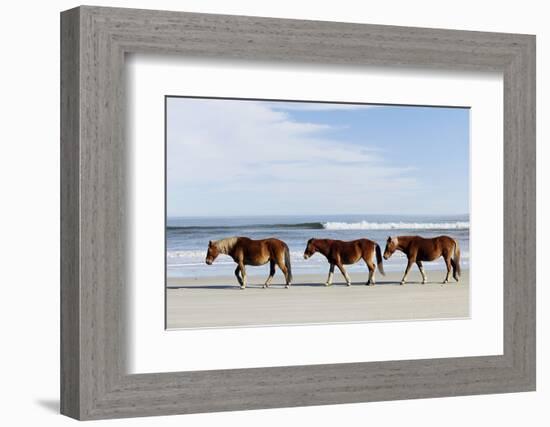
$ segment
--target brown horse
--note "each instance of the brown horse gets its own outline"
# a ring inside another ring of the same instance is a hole
[[[344,267],[344,264],[353,264],[362,259],[366,262],[369,270],[369,276],[366,285],[375,285],[375,280],[374,276],[375,268],[374,258],[376,252],[376,259],[379,271],[383,275],[385,275],[380,246],[376,243],[367,239],[360,239],[352,241],[345,241],[325,239],[312,239],[308,240],[304,255],[305,260],[318,251],[326,257],[330,265],[326,286],[331,286],[335,265],[337,266],[345,278],[347,285],[350,286],[351,282],[350,278]]]
[[[247,280],[245,265],[259,266],[270,262],[270,274],[263,287],[269,287],[275,273],[275,266],[278,265],[285,277],[287,289],[291,285],[292,277],[289,248],[284,241],[273,238],[258,240],[253,240],[246,237],[232,237],[215,241],[210,241],[205,262],[210,266],[219,254],[225,254],[231,256],[238,265],[235,270],[235,275],[242,289],[246,288]]]
[[[421,261],[433,261],[440,257],[444,258],[446,264],[447,272],[445,279],[443,283],[448,283],[450,272],[452,267],[454,279],[458,282],[460,274],[460,250],[458,242],[454,239],[448,236],[440,236],[432,238],[423,238],[419,236],[399,236],[393,237],[389,236],[387,240],[384,256],[386,260],[398,249],[407,255],[408,262],[401,284],[405,284],[408,274],[413,263],[416,263],[423,278],[422,283],[426,284],[427,278]]]

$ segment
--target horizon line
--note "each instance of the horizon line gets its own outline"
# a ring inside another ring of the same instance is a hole
[[[463,216],[470,215],[469,211],[468,213],[437,213],[433,214],[417,213],[409,213],[405,214],[399,213],[362,213],[358,214],[350,213],[326,214],[269,214],[245,215],[241,214],[221,215],[201,215],[197,214],[191,215],[170,215],[166,214],[166,218],[189,218],[206,217],[215,218],[260,217],[295,216],[293,217],[308,216],[308,217],[315,216],[371,216],[375,215],[382,216],[386,215],[389,216],[459,216]]]

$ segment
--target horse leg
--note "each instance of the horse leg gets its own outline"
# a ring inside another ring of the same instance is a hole
[[[344,277],[345,277],[346,282],[347,286],[351,286],[351,280],[348,274],[343,265],[339,260],[336,264]]]
[[[270,274],[263,287],[265,288],[270,286],[271,283],[276,270],[275,271],[275,266],[276,264],[274,260],[270,260]]]
[[[239,264],[239,269],[241,270],[242,278],[241,289],[245,289],[247,285],[247,279],[245,267],[244,262],[240,261]]]
[[[417,260],[416,263],[419,269],[422,276],[422,284],[426,284],[427,280],[427,277],[421,261],[419,260]]]
[[[374,278],[375,272],[375,265],[372,259],[370,260],[365,260],[369,270],[369,275],[368,279],[366,283],[367,286],[374,286],[375,284],[375,276]]]
[[[409,257],[407,266],[400,284],[403,285],[406,283],[407,277],[412,266],[414,262],[415,262],[413,258],[410,258]]]
[[[448,254],[447,253],[444,257],[446,265],[447,271],[445,279],[443,282],[444,284],[448,283],[451,270],[452,266],[451,265],[451,256]]]
[[[285,288],[289,288],[291,284],[289,280],[288,270],[284,261],[284,259],[282,255],[277,257],[277,261],[276,262],[279,267],[283,273],[286,281]]]
[[[240,266],[238,265],[235,270],[235,275],[237,279],[240,286],[242,286],[242,280],[239,274],[240,274]]]
[[[332,284],[333,277],[335,264],[332,264],[331,262],[328,275],[327,280],[325,284],[327,286],[331,286]]]

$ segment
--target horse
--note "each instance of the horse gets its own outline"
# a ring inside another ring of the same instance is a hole
[[[369,270],[369,276],[366,285],[375,285],[375,266],[374,259],[376,253],[376,260],[380,274],[385,275],[380,247],[377,243],[367,239],[360,239],[352,241],[346,241],[326,239],[315,239],[313,238],[308,240],[304,255],[304,259],[311,257],[314,253],[319,252],[326,257],[330,265],[326,286],[331,286],[335,266],[337,266],[345,278],[347,286],[351,286],[351,280],[343,265],[346,264],[354,264],[362,258],[366,263]]]
[[[255,240],[245,237],[232,237],[214,241],[210,241],[208,245],[208,249],[205,261],[208,266],[212,264],[219,254],[227,254],[238,264],[234,272],[241,289],[246,288],[247,280],[245,265],[259,266],[270,262],[270,274],[262,288],[269,287],[275,273],[276,265],[278,265],[285,277],[286,283],[285,287],[290,288],[292,280],[292,275],[289,248],[285,242],[274,238]]]
[[[460,248],[458,242],[454,239],[448,236],[443,235],[432,238],[425,238],[418,236],[404,236],[388,237],[384,254],[384,259],[388,260],[396,250],[400,250],[407,255],[408,263],[401,281],[401,285],[405,284],[409,272],[413,263],[416,263],[422,276],[422,284],[427,283],[427,277],[421,261],[433,261],[440,257],[444,258],[446,264],[447,272],[445,279],[443,283],[448,283],[451,267],[453,271],[453,277],[458,283],[461,270],[460,267]]]

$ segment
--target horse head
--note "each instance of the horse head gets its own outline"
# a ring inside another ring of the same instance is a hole
[[[211,265],[218,256],[220,253],[218,246],[217,248],[216,242],[210,241],[209,242],[206,258],[205,260],[206,264]]]
[[[317,252],[317,249],[314,242],[315,242],[315,239],[312,238],[308,240],[305,251],[304,252],[304,259],[307,259]]]
[[[390,235],[387,240],[385,249],[383,257],[386,260],[390,258],[396,250],[398,245],[398,241],[397,237],[393,237],[393,239]]]

